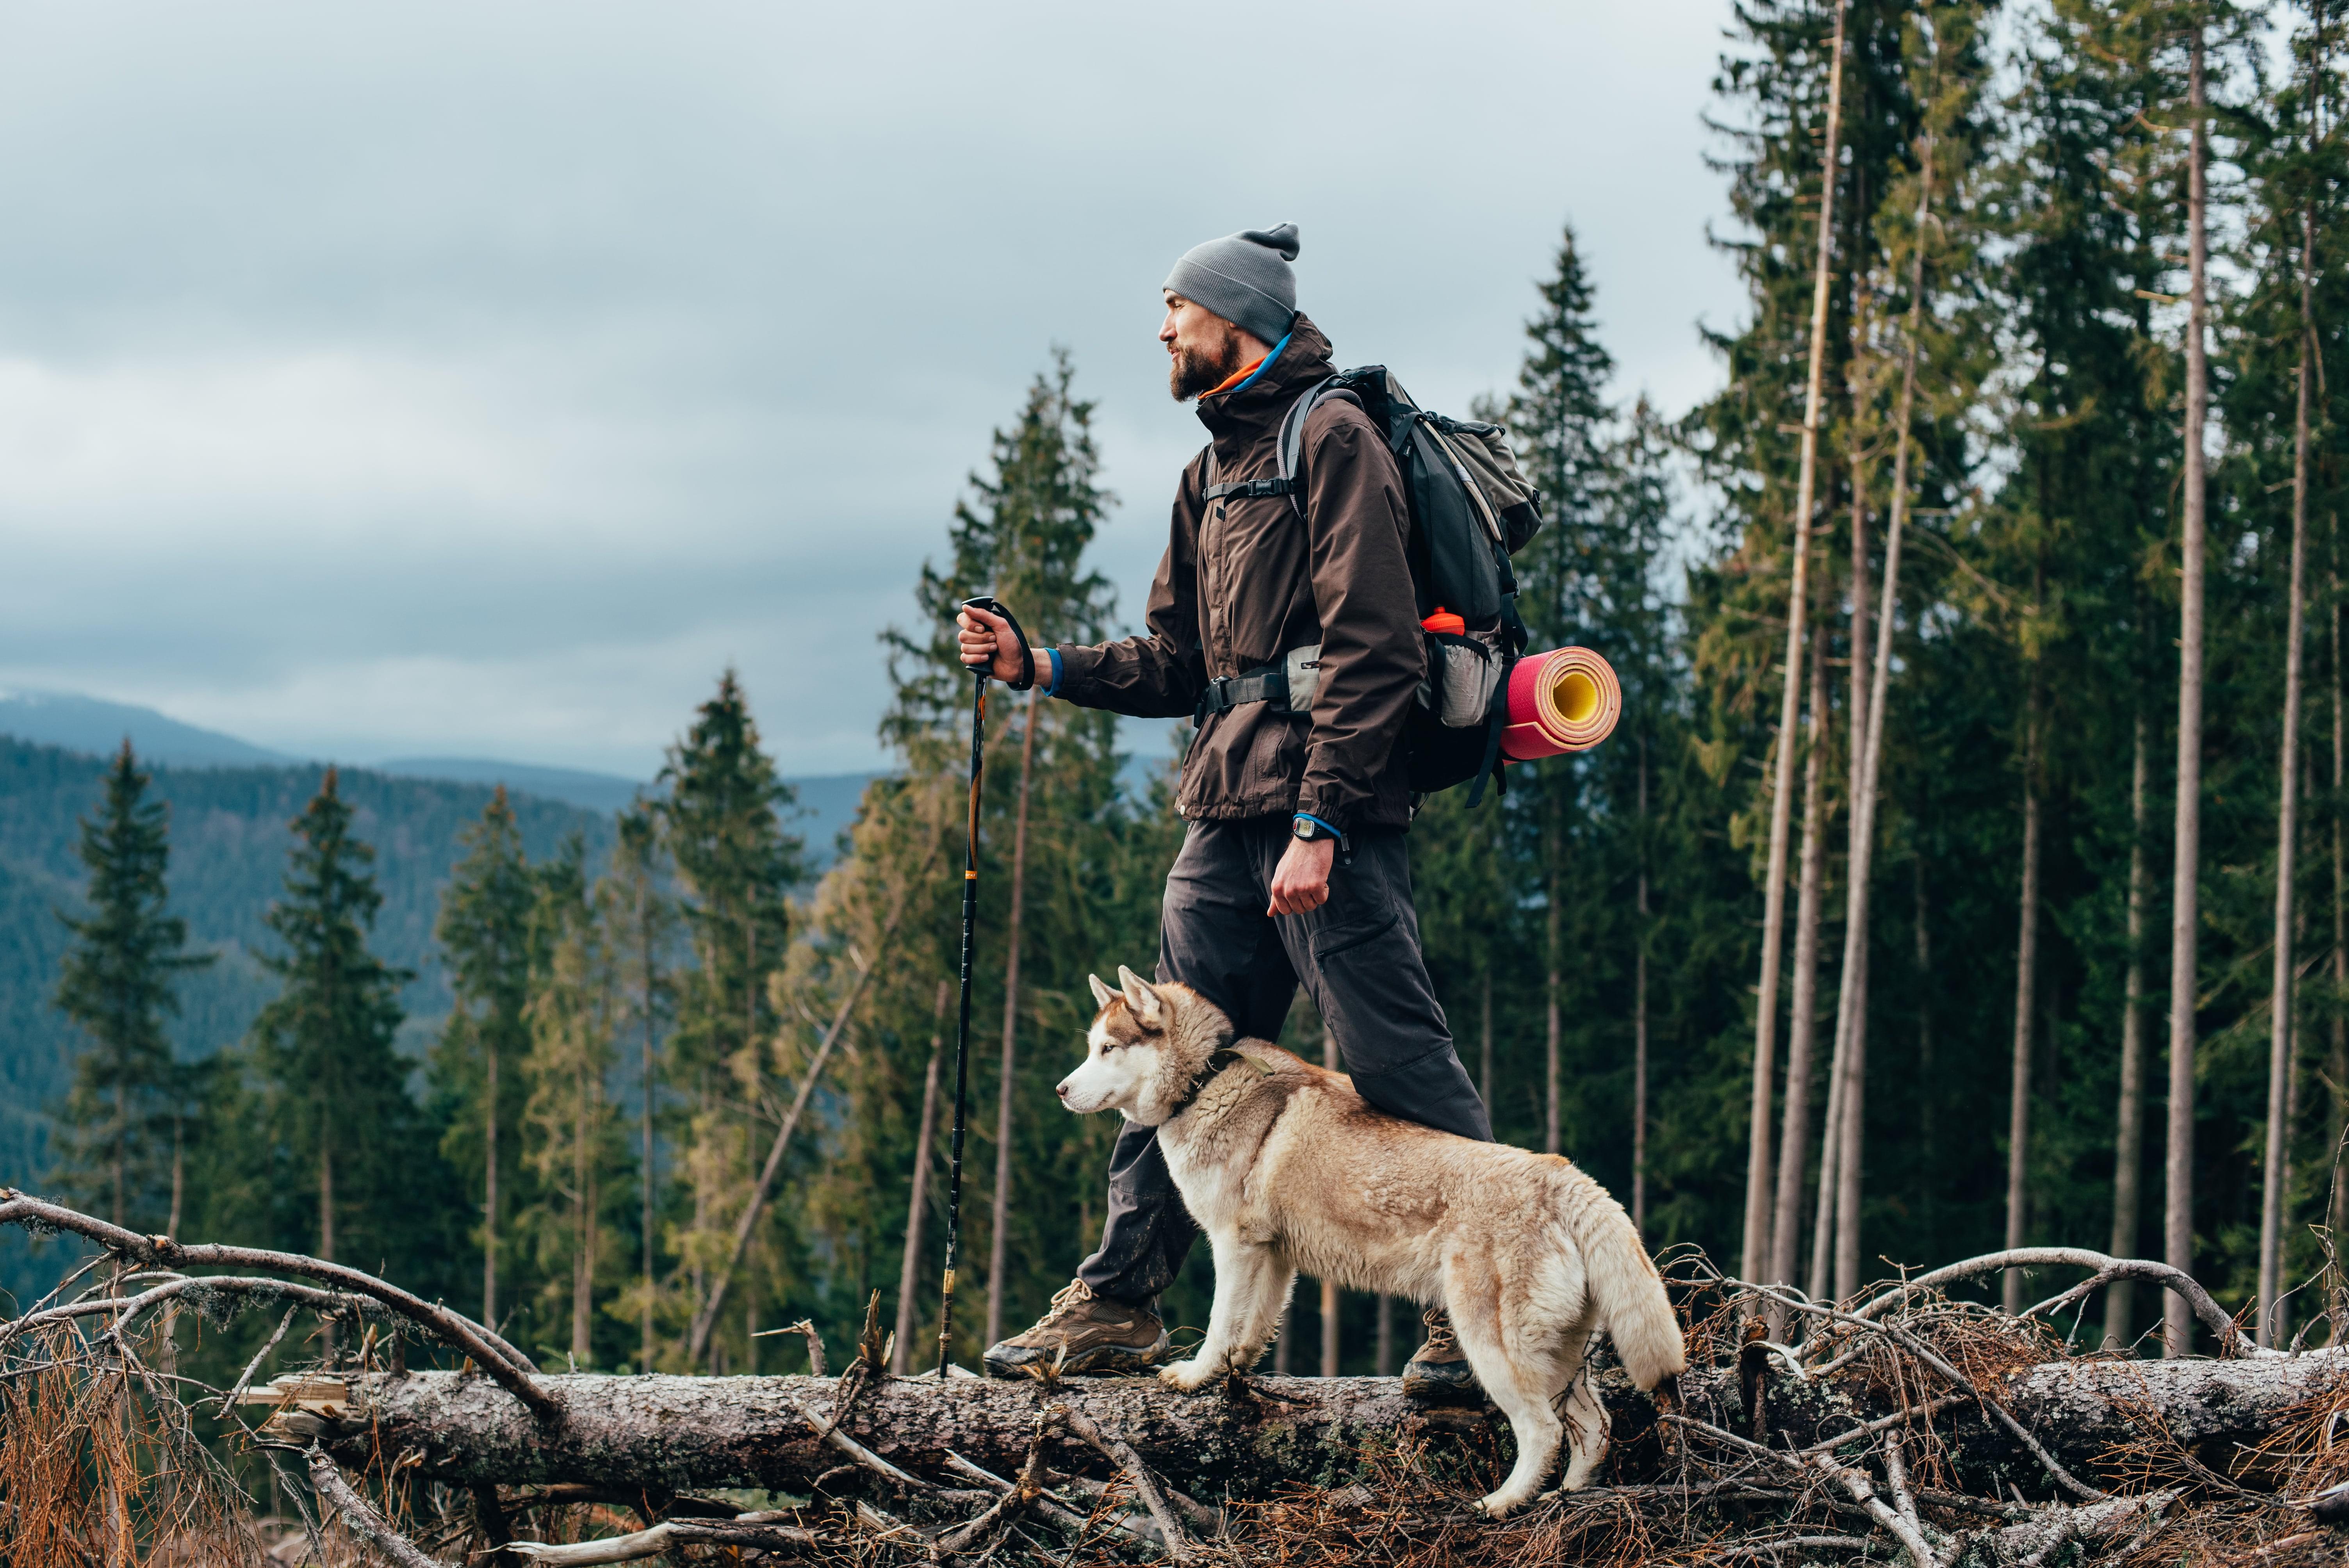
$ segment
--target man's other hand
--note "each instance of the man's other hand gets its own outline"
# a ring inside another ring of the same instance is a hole
[[[1271,886],[1271,903],[1268,913],[1274,915],[1301,913],[1319,907],[1329,900],[1329,880],[1336,848],[1336,841],[1325,838],[1309,841],[1291,840],[1278,863]]]
[[[987,611],[967,606],[958,613],[958,640],[961,661],[968,667],[984,670],[990,677],[1009,685],[1019,680],[1024,669],[1020,644],[1011,634],[1009,623],[1002,617]]]

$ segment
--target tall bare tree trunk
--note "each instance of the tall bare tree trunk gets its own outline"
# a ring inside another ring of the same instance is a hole
[[[1829,53],[1829,97],[1822,157],[1819,225],[1816,253],[1806,401],[1795,506],[1792,524],[1788,624],[1774,770],[1763,941],[1758,985],[1749,1125],[1749,1161],[1740,1270],[1754,1278],[1775,1254],[1772,1233],[1775,1210],[1770,1114],[1774,1081],[1779,981],[1784,944],[1785,899],[1792,807],[1794,748],[1802,680],[1799,668],[1806,641],[1811,519],[1815,501],[1832,249],[1834,201],[1839,157],[1845,26],[1848,0],[1837,0],[1836,21]],[[1805,1150],[1788,1149],[1784,1157],[1801,1165]]]
[[[907,1375],[916,1323],[916,1296],[928,1195],[932,1145],[935,1139],[942,1061],[943,1023],[951,989],[949,983],[942,979],[937,989],[916,1152],[899,1284],[896,1326],[891,1371],[900,1377]]]
[[[1856,1292],[1858,1260],[1862,1129],[1865,1111],[1865,1031],[1853,1026],[1865,1009],[1867,942],[1864,895],[1853,875],[1866,868],[1860,836],[1866,827],[1857,803],[1865,789],[1866,739],[1872,728],[1868,677],[1868,556],[1865,466],[1856,450],[1851,460],[1852,491],[1850,588],[1851,606],[1848,642],[1847,782],[1847,815],[1846,940],[1831,1055],[1832,1068],[1842,1090],[1838,1118],[1824,1132],[1837,1146],[1832,1288],[1839,1300]],[[1855,924],[1853,899],[1860,898]]]
[[[1826,844],[1825,771],[1828,721],[1825,649],[1826,632],[1824,625],[1814,628],[1811,643],[1809,748],[1805,773],[1805,797],[1794,957],[1785,1109],[1789,1119],[1782,1124],[1778,1195],[1785,1196],[1790,1172],[1797,1211],[1807,1150],[1808,1104],[1816,1055],[1818,933]],[[1819,1191],[1832,1192],[1832,1164],[1823,1150]],[[1780,1246],[1795,1247],[1794,1238],[1773,1234],[1773,1263],[1776,1263]],[[1798,1127],[1790,1119],[1799,1102],[1803,1122]],[[1829,1127],[1836,1103],[1831,1081]],[[1821,1265],[1815,1245],[1814,1272]]]
[[[2040,771],[2041,686],[2034,664],[2026,696],[2023,750],[2023,823],[2011,1075],[2004,1246],[2011,1250],[2023,1246],[2028,1209],[2028,1163],[2033,1037],[2032,1010],[2036,997],[2037,923],[2042,832]],[[2002,1276],[2002,1305],[2009,1315],[2020,1314],[2023,1306],[2023,1271],[2009,1269]]]
[[[2194,1086],[2197,1032],[2199,827],[2204,646],[2204,587],[2206,547],[2205,438],[2208,391],[2206,343],[2207,293],[2205,33],[2198,15],[2189,46],[2189,312],[2187,335],[2183,469],[2181,609],[2170,988],[2168,1142],[2165,1178],[2165,1260],[2189,1275],[2193,1271]],[[2165,1356],[2184,1357],[2191,1348],[2193,1315],[2183,1296],[2165,1292]]]
[[[990,1234],[985,1343],[992,1346],[1002,1338],[1013,1165],[1013,1127],[1016,1099],[1016,1048],[1019,999],[1019,971],[1024,897],[1024,866],[1034,750],[1040,708],[1040,687],[1031,686],[1028,694],[1016,809],[1009,916],[993,1204]]]
[[[499,1055],[493,1036],[485,1041],[485,1172],[482,1323],[494,1330],[497,1326],[496,1296],[499,1232]]]
[[[1774,1204],[1767,1264],[1772,1283],[1793,1284],[1800,1267],[1799,1210],[1806,1171],[1815,1047],[1816,909],[1823,840],[1818,822],[1823,805],[1826,718],[1821,634],[1815,629],[1810,648],[1809,708],[1801,867],[1794,993]],[[1814,935],[1807,964],[1799,934],[1807,927]]]
[[[1340,1377],[1340,1291],[1335,1280],[1325,1277],[1320,1283],[1319,1295],[1320,1330],[1320,1377]],[[1334,1038],[1324,1021],[1320,1029],[1323,1046],[1323,1067],[1333,1072],[1340,1070],[1340,1053]]]
[[[2287,1130],[2281,1183],[2288,1203],[2301,1179],[2296,1145],[2305,1128],[2304,1080],[2308,1068],[2303,1017],[2295,1004],[2288,1052],[2290,1059],[2284,1121]],[[2296,901],[2295,915],[2296,946],[2303,953],[2308,950],[2311,911],[2307,901]],[[2284,1297],[2275,1335],[2278,1346],[2288,1346],[2293,1336],[2292,1303]],[[2313,799],[2318,790],[2313,758],[2303,752],[2302,799]],[[2281,1245],[2283,1270],[2289,1274],[2293,1269],[2289,1235]],[[2295,982],[2307,977],[2314,965],[2303,959],[2295,974]]]
[[[1394,1297],[1381,1294],[1377,1297],[1375,1369],[1376,1375],[1382,1377],[1392,1376],[1395,1372],[1394,1353]]]
[[[1639,867],[1636,888],[1635,911],[1637,924],[1635,960],[1632,1220],[1635,1230],[1645,1232],[1647,1185],[1648,1102],[1650,1056],[1648,998],[1648,928],[1650,913],[1646,834],[1648,802],[1648,758],[1646,736],[1639,739],[1637,803]]]
[[[2302,337],[2297,372],[2293,490],[2293,529],[2288,606],[2283,729],[2280,757],[2281,778],[2266,1139],[2261,1235],[2258,1337],[2262,1346],[2275,1343],[2280,1332],[2282,1209],[2286,1195],[2285,1158],[2289,1140],[2288,1080],[2291,1077],[2294,987],[2293,950],[2303,625],[2312,394],[2311,366],[2314,337],[2313,301],[2313,216],[2303,210],[2301,278]]]
[[[1835,1289],[1839,1299],[1853,1295],[1859,1285],[1870,915],[1873,861],[1891,654],[1909,504],[1909,463],[1925,273],[1925,240],[1931,213],[1933,145],[1929,138],[1923,149],[1900,396],[1897,406],[1895,459],[1880,603],[1865,705],[1854,703],[1850,848],[1847,891],[1846,946],[1838,1006],[1837,1054],[1845,1060]],[[1866,643],[1864,507],[1855,504],[1853,688],[1858,694],[1860,657]],[[1926,955],[1921,874],[1918,891],[1917,940],[1921,975]]]
[[[2144,931],[2149,877],[2145,846],[2147,824],[2150,724],[2141,708],[2134,725],[2130,851],[2127,923],[2127,958],[2125,973],[2116,1130],[2113,1221],[2109,1250],[2114,1256],[2134,1256],[2140,1223],[2145,1057],[2144,1043]],[[2120,1280],[2107,1289],[2105,1344],[2110,1349],[2128,1345],[2133,1332],[2133,1282]]]
[[[2349,1192],[2344,1187],[2343,1150],[2349,1142],[2349,1018],[2339,998],[2349,995],[2349,833],[2344,832],[2343,802],[2349,798],[2349,714],[2344,714],[2349,687],[2343,667],[2341,589],[2337,562],[2341,544],[2336,513],[2329,519],[2333,563],[2329,574],[2329,621],[2333,680],[2332,747],[2333,974],[2335,999],[2331,1009],[2329,1070],[2333,1108],[2327,1224],[2336,1248],[2349,1231]],[[2335,1267],[2329,1295],[2332,1327],[2328,1342],[2338,1345],[2349,1336],[2349,1280]]]

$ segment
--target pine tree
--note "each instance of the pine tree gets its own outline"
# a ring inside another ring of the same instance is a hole
[[[2299,1211],[2333,1184],[2330,1147],[2337,1134],[2337,1116],[2305,1127],[2303,1081],[2312,1076],[2302,1045],[2313,1008],[2296,958],[2309,910],[2306,810],[2316,804],[2303,762],[2310,750],[2302,673],[2312,595],[2313,531],[2329,501],[2323,447],[2331,395],[2323,374],[2328,335],[2339,335],[2339,287],[2326,265],[2341,223],[2345,148],[2339,129],[2345,55],[2344,21],[2329,0],[2315,0],[2292,36],[2292,72],[2250,129],[2242,162],[2248,181],[2243,260],[2250,284],[2227,323],[2239,342],[2223,415],[2229,429],[2240,431],[2230,486],[2251,514],[2271,513],[2271,534],[2290,566],[2275,573],[2284,585],[2280,648],[2273,657],[2283,672],[2266,1026],[2268,1036],[2257,1286],[2261,1343],[2278,1345],[2290,1337],[2288,1285],[2315,1259],[2300,1240]]]
[[[1525,328],[1530,344],[1507,407],[1506,418],[1525,469],[1542,494],[1547,526],[1518,559],[1519,608],[1537,649],[1586,641],[1607,613],[1601,567],[1609,409],[1602,396],[1613,360],[1597,341],[1590,288],[1570,226],[1564,232],[1552,276],[1537,287],[1543,307]],[[1561,759],[1537,770],[1530,795],[1546,911],[1541,957],[1546,978],[1543,1148],[1552,1153],[1561,1149],[1561,1079],[1569,951],[1568,876],[1578,810],[1579,765]]]
[[[1608,583],[1602,564],[1608,495],[1614,470],[1609,448],[1612,411],[1604,396],[1615,362],[1598,339],[1594,294],[1570,224],[1563,232],[1551,275],[1536,286],[1541,307],[1524,327],[1529,344],[1504,413],[1521,467],[1540,491],[1545,528],[1518,559],[1521,573],[1535,575],[1541,588],[1521,593],[1520,609],[1537,637],[1570,640],[1604,614]]]
[[[954,531],[957,562],[994,583],[996,595],[1012,604],[1037,647],[1101,637],[1106,613],[1107,581],[1083,566],[1083,555],[1113,499],[1098,485],[1099,459],[1092,433],[1092,404],[1071,397],[1073,366],[1062,350],[1050,373],[1037,377],[1016,424],[995,434],[992,474],[970,477],[976,502],[957,503]],[[1042,707],[1040,682],[1020,704],[1019,765],[1011,791],[1012,811],[995,1141],[996,1150],[983,1336],[991,1345],[1004,1333],[1016,1166],[1019,1041],[1023,1019],[1021,986],[1030,819],[1040,734],[1073,710]],[[1095,717],[1090,727],[1098,738],[1110,727]]]
[[[1610,612],[1606,629],[1607,651],[1623,687],[1624,707],[1616,739],[1603,761],[1619,862],[1627,862],[1633,889],[1630,915],[1619,940],[1631,949],[1630,1210],[1635,1226],[1645,1230],[1648,1210],[1652,1049],[1651,965],[1654,913],[1651,803],[1659,752],[1680,742],[1683,735],[1675,685],[1682,672],[1673,645],[1674,624],[1661,594],[1656,573],[1674,522],[1670,470],[1675,456],[1671,434],[1644,395],[1634,405],[1625,430],[1610,454],[1609,538],[1600,573]]]
[[[1832,1290],[1843,1298],[1858,1289],[1862,1256],[1873,883],[1893,657],[1911,503],[1920,484],[1944,494],[1961,491],[1970,479],[1963,428],[1975,415],[1981,387],[1991,367],[1976,165],[1987,133],[1979,108],[1991,67],[1980,42],[1984,7],[1974,0],[1923,7],[1908,21],[1902,50],[1903,99],[1920,121],[1905,160],[1888,164],[1870,236],[1880,275],[1856,290],[1849,442],[1852,449],[1847,794],[1849,820],[1843,956],[1836,1014],[1834,1099],[1841,1105],[1825,1137],[1833,1140],[1836,1180]],[[1869,629],[1868,519],[1879,503],[1887,517],[1880,598],[1873,635]],[[1889,485],[1880,492],[1872,479],[1889,448]]]
[[[181,1213],[182,1132],[189,1087],[165,1033],[164,1019],[180,1011],[174,975],[212,963],[212,954],[185,954],[186,922],[168,913],[169,805],[145,799],[149,782],[126,738],[106,775],[104,798],[96,817],[82,819],[77,853],[89,872],[87,918],[59,915],[76,938],[64,961],[56,1003],[89,1039],[59,1119],[58,1183],[70,1199],[108,1215],[114,1224],[150,1232],[177,1223]]]
[[[659,1305],[659,1229],[667,1191],[661,1180],[657,1134],[670,1069],[665,1033],[674,1010],[675,913],[664,885],[657,816],[652,806],[640,801],[620,816],[618,840],[610,871],[598,883],[597,903],[618,973],[623,1014],[617,1022],[626,1053],[632,1057],[639,1102],[636,1152],[638,1274],[629,1295],[639,1328],[638,1371],[650,1371],[656,1364],[656,1312]]]
[[[534,1239],[533,1255],[541,1276],[541,1322],[548,1343],[564,1330],[572,1365],[594,1366],[595,1293],[599,1276],[614,1274],[619,1250],[608,1212],[615,1197],[624,1197],[625,1144],[606,1082],[616,1060],[615,1034],[623,1016],[619,968],[600,914],[603,901],[590,898],[584,870],[584,846],[574,836],[540,873],[532,921],[535,940],[526,1012],[531,1044],[522,1072],[527,1088],[525,1159],[536,1179],[537,1199],[521,1218]]]
[[[1833,667],[1865,667],[1871,546],[1867,537],[1881,452],[1853,407],[1882,377],[1883,356],[1863,331],[1889,280],[1878,220],[1895,184],[1912,166],[1920,110],[1903,50],[1920,7],[1913,0],[1847,0],[1830,5],[1752,0],[1736,7],[1734,35],[1746,47],[1723,60],[1715,92],[1734,112],[1715,125],[1731,142],[1723,168],[1738,226],[1722,240],[1748,284],[1751,318],[1735,332],[1712,337],[1727,360],[1728,386],[1682,423],[1701,473],[1722,501],[1719,521],[1729,546],[1691,573],[1690,654],[1700,686],[1700,767],[1735,793],[1727,824],[1731,846],[1746,850],[1764,893],[1758,983],[1747,1057],[1744,1268],[1790,1277],[1800,1259],[1799,1212],[1813,1125],[1823,1125],[1813,1253],[1834,1248],[1841,1150],[1861,1123],[1843,1116],[1838,1089],[1853,1086],[1854,1111],[1866,1115],[1865,1081],[1830,1068],[1825,1123],[1811,1120],[1816,1074],[1807,1050],[1820,978],[1816,961],[1835,866],[1826,838],[1865,729],[1866,683],[1844,680],[1838,722]],[[1791,991],[1784,1115],[1772,1140],[1781,993]],[[1790,860],[1810,869],[1789,944],[1785,892]],[[1804,768],[1804,851],[1794,851],[1795,765]],[[1824,748],[1816,790],[1803,752]],[[1846,768],[1825,766],[1840,747]]]
[[[794,798],[762,749],[745,693],[730,667],[682,739],[672,748],[659,781],[668,791],[658,806],[662,841],[685,893],[679,906],[696,965],[680,981],[673,1051],[692,1104],[683,1173],[693,1204],[683,1243],[690,1316],[698,1324],[706,1315],[709,1274],[730,1249],[734,1215],[747,1201],[757,1152],[737,1094],[757,1100],[770,1077],[777,1019],[767,982],[784,964],[791,931],[790,894],[806,877],[801,841],[784,826]]]
[[[250,1032],[270,1131],[293,1170],[307,1175],[307,1200],[285,1195],[290,1208],[307,1218],[308,1251],[321,1258],[376,1259],[396,1250],[386,1243],[412,1219],[399,1211],[403,1168],[415,1159],[419,1119],[405,1089],[406,1068],[393,1051],[393,1039],[403,1015],[398,991],[412,975],[387,965],[367,950],[367,936],[382,901],[370,871],[374,849],[352,835],[353,812],[339,796],[337,770],[328,768],[317,794],[292,826],[297,840],[285,883],[286,895],[264,918],[283,952],[258,955],[262,965],[283,983],[281,994],[263,1008]]]
[[[1715,92],[1744,106],[1745,122],[1733,129],[1732,209],[1748,233],[1727,242],[1747,278],[1756,318],[1740,335],[1714,340],[1729,359],[1729,389],[1691,417],[1701,462],[1735,511],[1750,514],[1744,555],[1724,578],[1756,616],[1783,617],[1784,655],[1773,662],[1764,638],[1733,616],[1711,617],[1698,667],[1736,689],[1723,707],[1747,728],[1761,717],[1771,665],[1777,668],[1778,715],[1766,808],[1764,940],[1754,1035],[1742,1270],[1756,1278],[1771,1269],[1772,1238],[1791,1214],[1771,1158],[1770,1102],[1775,1076],[1796,731],[1811,651],[1809,576],[1824,387],[1833,383],[1831,357],[1843,338],[1829,317],[1837,296],[1827,284],[1840,181],[1822,177],[1842,162],[1852,5],[1837,0],[1831,14],[1768,2],[1736,8],[1736,34],[1755,51],[1726,59]],[[1808,1100],[1789,1088],[1789,1119]],[[1799,428],[1798,449],[1783,437]]]
[[[499,1266],[504,1237],[502,1220],[517,1201],[511,1176],[517,1168],[515,1128],[524,1094],[517,1070],[532,1039],[525,1014],[533,961],[532,922],[535,890],[512,808],[500,785],[479,821],[461,839],[465,851],[443,895],[436,929],[449,971],[454,1005],[433,1056],[434,1078],[456,1104],[442,1151],[455,1165],[481,1171],[481,1322],[499,1323]]]
[[[2176,509],[2178,459],[2166,415],[2152,314],[2177,227],[2166,174],[2174,160],[2153,126],[2168,88],[2104,6],[2064,4],[2038,24],[2003,115],[2013,129],[1992,200],[2013,243],[2000,301],[2022,352],[2011,426],[2018,469],[1980,533],[1985,572],[2008,585],[1998,593],[1957,591],[1969,614],[2028,657],[2036,723],[2016,726],[2020,739],[2039,744],[2030,779],[2038,810],[2065,810],[2074,799],[2095,802],[2106,896],[2096,904],[2090,961],[2109,978],[2116,1044],[2111,1246],[2127,1256],[2145,1251],[2139,1233],[2147,955],[2140,934],[2151,881],[2145,823],[2150,744],[2164,708],[2153,648],[2168,637],[2143,583]],[[2033,1159],[2013,1134],[2033,1127],[2028,1073],[2010,1076],[2007,1233],[2022,1235],[2056,1217],[2044,1200],[2035,1221],[2020,1201],[2033,1190]],[[2014,1038],[2027,1047],[2037,984],[2017,981]],[[2109,1295],[2107,1334],[2126,1339],[2132,1288],[2122,1283]],[[2066,960],[2036,944],[2035,964],[2057,971]],[[2112,758],[2131,758],[2127,805]],[[2051,923],[2081,929],[2085,912],[2062,911]],[[2033,597],[2029,584],[2051,581],[2055,590]]]
[[[1068,898],[1104,869],[1084,859],[1100,849],[1115,794],[1115,719],[1108,714],[1041,700],[1033,692],[1017,707],[1018,725],[990,724],[989,790],[982,832],[982,951],[1000,931],[1000,962],[980,961],[1002,980],[985,1014],[1000,1019],[994,1084],[992,1200],[987,1212],[988,1295],[978,1326],[984,1344],[1000,1336],[1026,1282],[1042,1283],[1020,1194],[1054,1177],[1047,1148],[1092,1141],[1087,1130],[1071,1127],[1044,1088],[1053,1077],[1022,1069],[1021,1039],[1045,1038],[1088,997],[1061,934]],[[1059,351],[1050,368],[1032,381],[1016,421],[994,434],[989,471],[970,475],[971,499],[956,506],[946,563],[926,562],[915,595],[931,619],[923,637],[890,634],[896,697],[883,722],[883,738],[902,748],[913,768],[958,771],[966,745],[970,678],[953,654],[953,618],[961,601],[985,589],[1011,605],[1037,648],[1105,638],[1112,603],[1108,583],[1084,558],[1114,499],[1101,485],[1091,402],[1073,396],[1073,365]]]

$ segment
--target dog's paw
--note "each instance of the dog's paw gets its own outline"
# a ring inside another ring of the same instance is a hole
[[[1474,1511],[1486,1518],[1495,1520],[1506,1517],[1518,1504],[1516,1501],[1507,1499],[1502,1492],[1496,1492],[1479,1499],[1470,1505]]]
[[[1163,1384],[1185,1394],[1195,1392],[1210,1381],[1216,1369],[1203,1358],[1195,1358],[1172,1364],[1162,1368],[1158,1375]]]

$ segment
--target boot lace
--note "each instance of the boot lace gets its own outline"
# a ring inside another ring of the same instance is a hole
[[[1039,1329],[1053,1326],[1060,1319],[1095,1299],[1094,1294],[1081,1279],[1077,1279],[1050,1297],[1050,1309],[1038,1326]]]
[[[1441,1308],[1426,1311],[1422,1319],[1427,1335],[1421,1355],[1442,1356],[1457,1349],[1456,1340],[1447,1315]]]

